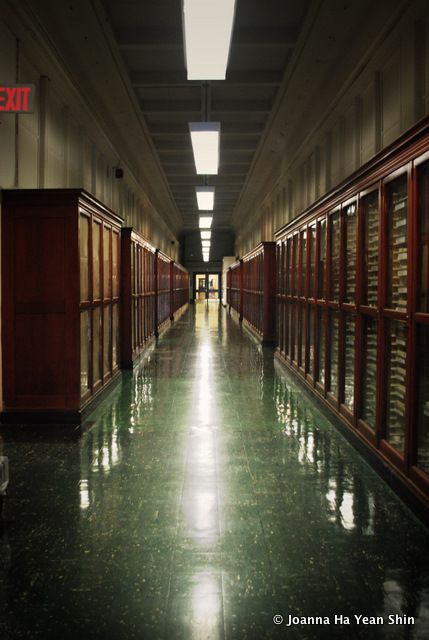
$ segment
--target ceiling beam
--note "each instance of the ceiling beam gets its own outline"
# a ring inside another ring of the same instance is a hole
[[[211,105],[211,114],[220,113],[232,113],[236,112],[240,113],[244,112],[261,113],[270,113],[272,105],[271,100],[214,100]]]
[[[171,100],[148,100],[140,101],[140,107],[143,113],[172,113],[176,112],[185,113],[194,113],[201,114],[201,100],[184,101],[186,100],[179,101],[175,100],[173,96]]]
[[[154,144],[157,151],[160,155],[164,153],[179,153],[192,152],[191,144],[189,134],[171,140],[159,139],[155,139],[158,137],[154,135]],[[231,139],[221,134],[221,151],[250,152],[255,151],[257,147],[257,141],[245,139],[246,138]]]
[[[182,28],[148,28],[118,28],[115,32],[115,36],[118,47],[122,50],[171,49],[178,49],[183,48]],[[231,46],[235,48],[248,47],[279,48],[293,48],[296,44],[298,36],[297,28],[267,27],[254,27],[252,28],[238,28],[234,30]]]
[[[188,81],[185,70],[181,71],[131,71],[130,76],[132,85],[136,88],[157,87],[187,88],[192,87],[199,87],[202,83],[198,81]],[[238,86],[250,86],[254,85],[263,86],[276,86],[280,85],[282,78],[282,72],[277,70],[257,71],[238,71],[228,70],[226,80],[222,81],[212,81],[213,87],[220,86],[227,88]]]
[[[264,126],[262,123],[252,122],[226,122],[221,124],[221,136],[230,135],[235,137],[238,136],[251,136],[253,137],[260,136],[263,130]],[[162,136],[189,135],[188,122],[170,122],[162,123],[158,122],[156,123],[149,123],[148,128],[151,135],[156,136]]]

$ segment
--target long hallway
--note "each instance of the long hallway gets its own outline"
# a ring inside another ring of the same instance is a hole
[[[272,350],[262,350],[237,323],[215,304],[199,303],[166,332],[136,370],[125,374],[121,383],[91,417],[93,428],[77,442],[51,431],[32,438],[23,433],[18,441],[3,430],[3,452],[10,457],[11,477],[0,544],[0,636],[5,640],[21,638],[112,639],[254,640],[276,638],[306,639],[333,638],[427,638],[429,634],[429,553],[429,534],[292,381],[274,367]],[[321,616],[325,625],[287,624],[289,616]],[[414,617],[415,624],[389,624],[389,614]],[[366,625],[357,623],[355,616],[382,616],[384,623]],[[350,625],[341,625],[335,615],[350,616]],[[282,624],[273,624],[275,615],[285,618]]]

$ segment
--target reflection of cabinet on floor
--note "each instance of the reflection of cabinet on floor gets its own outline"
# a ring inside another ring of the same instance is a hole
[[[3,242],[2,298],[3,302],[2,324],[3,334],[4,410],[1,418],[3,422],[79,423],[93,403],[119,372],[119,302],[120,218],[84,190],[50,190],[16,190],[3,192],[2,232]]]

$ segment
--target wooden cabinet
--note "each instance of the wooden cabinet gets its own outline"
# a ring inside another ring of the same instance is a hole
[[[156,290],[155,273],[156,249],[139,234],[130,228],[123,228],[121,232],[122,260],[121,279],[122,287],[121,295],[122,299],[121,312],[121,368],[132,368],[133,363],[156,332],[155,303]]]
[[[326,404],[328,408],[392,470],[395,478],[423,503],[429,505],[429,368],[427,364],[429,347],[429,250],[429,119],[426,119],[322,200],[277,232],[277,358],[303,379]]]
[[[2,209],[2,335],[4,410],[1,417],[3,422],[36,422],[79,423],[103,390],[107,388],[119,369],[120,218],[84,190],[4,190]]]
[[[263,242],[254,249],[244,256],[242,261],[243,281],[242,296],[243,320],[250,328],[254,330],[263,344],[274,344],[275,338],[275,304],[276,282],[276,248],[274,242]]]

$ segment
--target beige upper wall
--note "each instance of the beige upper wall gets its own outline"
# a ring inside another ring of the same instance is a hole
[[[402,14],[397,16],[395,23],[386,27],[386,32],[362,61],[360,66],[352,71],[345,86],[342,78],[330,83],[329,108],[322,112],[320,105],[328,98],[305,106],[301,118],[294,123],[294,134],[287,139],[280,162],[276,166],[265,190],[236,229],[236,254],[243,255],[263,240],[272,240],[274,232],[368,161],[378,152],[391,143],[429,112],[429,10],[427,2],[418,1],[409,3],[391,2],[392,10],[404,7]],[[357,29],[354,37],[359,40],[360,34]],[[386,24],[391,16],[386,15]]]

